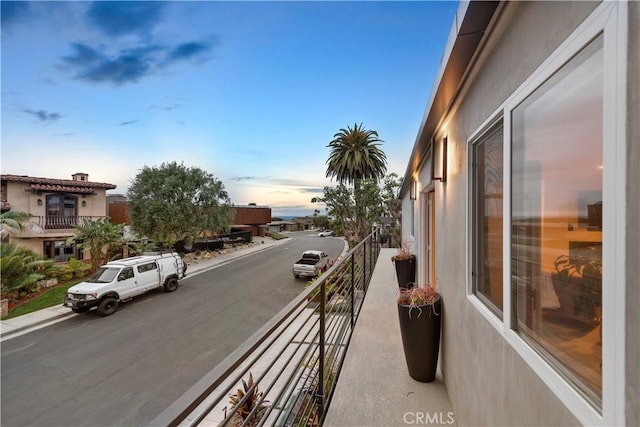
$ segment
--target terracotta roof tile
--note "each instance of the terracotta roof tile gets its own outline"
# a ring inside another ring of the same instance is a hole
[[[87,181],[81,181],[60,179],[56,179],[36,177],[31,177],[23,175],[12,175],[2,174],[0,176],[0,180],[4,181],[29,183],[31,188],[42,191],[60,191],[80,193],[93,193],[91,189],[95,188],[114,189],[118,186],[113,184]],[[39,186],[43,188],[35,188]]]

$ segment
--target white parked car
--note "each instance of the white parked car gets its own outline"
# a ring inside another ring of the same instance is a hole
[[[332,230],[324,230],[319,233],[318,234],[319,237],[323,237],[332,236],[333,232]]]
[[[74,313],[84,313],[96,305],[98,314],[105,316],[113,314],[117,309],[119,303],[127,301],[136,296],[157,288],[163,287],[166,292],[174,292],[178,287],[178,280],[186,277],[186,265],[178,253],[174,251],[143,255],[110,262],[102,266],[86,280],[69,288],[65,296],[63,306],[71,308]]]

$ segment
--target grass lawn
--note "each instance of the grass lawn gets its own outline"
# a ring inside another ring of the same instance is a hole
[[[58,285],[47,290],[40,295],[31,299],[16,307],[8,313],[9,314],[1,319],[3,320],[8,319],[22,315],[45,308],[51,307],[57,305],[61,305],[63,302],[64,296],[68,288],[82,281],[83,280],[76,280],[74,281]]]

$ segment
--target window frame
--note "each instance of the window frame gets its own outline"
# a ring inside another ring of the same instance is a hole
[[[469,194],[469,227],[468,231],[469,241],[468,270],[468,280],[469,284],[468,293],[469,300],[487,314],[493,317],[491,319],[497,321],[496,325],[501,325],[505,308],[503,296],[503,307],[501,309],[486,297],[484,295],[478,296],[477,292],[476,279],[473,273],[476,267],[476,250],[477,246],[476,221],[476,210],[475,203],[477,196],[475,191],[476,187],[476,175],[477,171],[475,163],[476,153],[476,148],[482,143],[486,142],[486,137],[493,133],[498,125],[502,125],[503,161],[504,166],[504,146],[505,142],[504,118],[501,110],[481,126],[479,130],[472,135],[469,139],[468,161],[469,169],[468,196]],[[505,196],[504,188],[504,167],[503,168],[503,205]],[[503,209],[503,223],[505,218]],[[503,248],[503,259],[504,261],[504,246]],[[503,236],[503,247],[504,245],[504,234]],[[503,261],[503,270],[505,266]]]
[[[602,2],[555,50],[492,114],[468,139],[467,222],[467,299],[478,310],[582,424],[602,426],[625,424],[625,311],[615,308],[625,306],[625,205],[626,170],[625,153],[626,88],[627,6],[624,2]],[[604,83],[603,116],[603,231],[603,263],[607,265],[603,272],[603,285],[602,306],[602,408],[596,408],[527,342],[513,328],[514,315],[512,311],[511,280],[511,204],[512,186],[511,153],[512,111],[525,99],[600,34],[603,38],[603,79]],[[502,320],[474,294],[472,273],[474,252],[473,184],[472,145],[501,118],[503,123],[503,259],[510,262],[503,262],[503,315]]]

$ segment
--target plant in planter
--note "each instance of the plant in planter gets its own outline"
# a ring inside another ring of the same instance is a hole
[[[590,322],[599,322],[601,316],[602,294],[602,247],[598,245],[581,249],[576,255],[561,255],[555,260],[554,265],[556,272],[553,282],[560,301],[561,309],[570,310],[569,315],[580,316]]]
[[[417,285],[409,289],[402,288],[397,298],[398,313],[405,358],[410,376],[414,379],[421,382],[431,382],[435,380],[439,350],[442,306],[441,297],[433,285]]]
[[[258,386],[254,383],[252,374],[250,372],[248,382],[242,381],[243,389],[238,388],[236,393],[230,396],[229,403],[232,405],[230,410],[231,416],[230,425],[235,426],[252,426],[256,425],[260,422],[268,408],[268,401],[263,400],[263,393],[258,390]],[[225,418],[227,418],[227,409],[225,406],[224,410]]]
[[[409,251],[408,243],[404,242],[398,249],[398,252],[391,259],[395,266],[396,274],[399,288],[411,288],[415,282],[416,262],[416,256]]]

